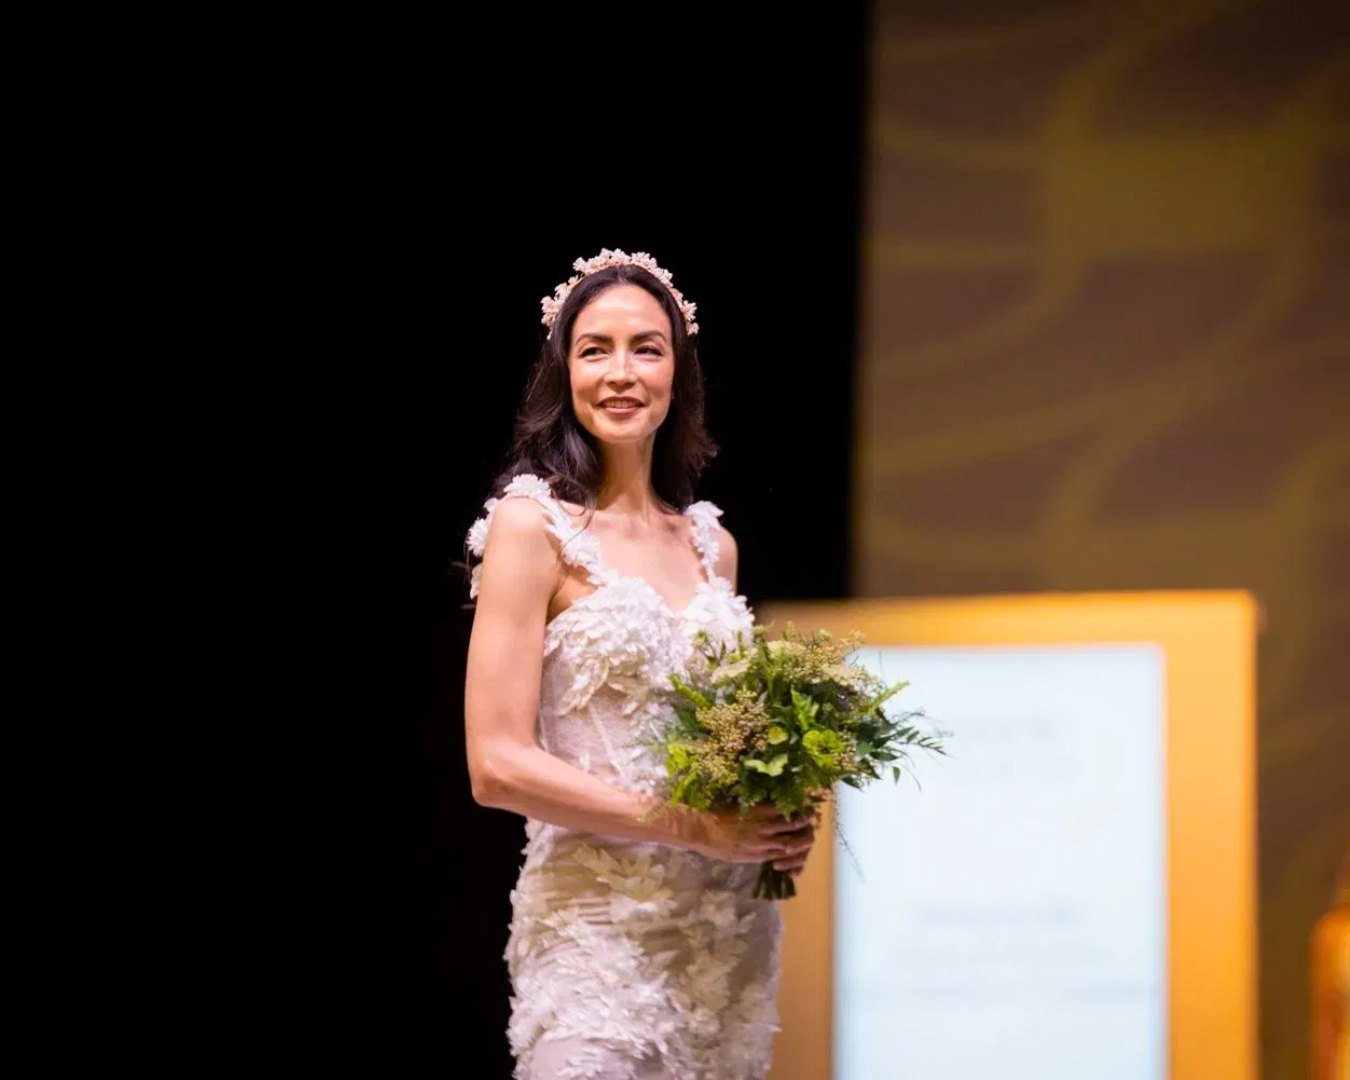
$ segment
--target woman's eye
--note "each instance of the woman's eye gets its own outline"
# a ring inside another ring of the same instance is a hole
[[[653,346],[642,346],[639,351],[640,352],[658,356],[662,354],[659,347]],[[602,352],[596,347],[592,346],[582,350],[579,356],[586,359],[590,354]]]

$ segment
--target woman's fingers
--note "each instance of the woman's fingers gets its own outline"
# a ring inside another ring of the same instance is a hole
[[[745,853],[771,862],[776,868],[800,873],[806,857],[815,841],[815,827],[819,820],[819,807],[810,807],[786,820],[773,804],[763,804],[752,808],[749,818],[743,823],[748,834],[743,840]]]
[[[801,869],[814,845],[814,828],[803,839],[784,842],[773,865],[777,869],[782,870]]]
[[[815,842],[815,835],[814,830],[807,830],[801,832],[776,836],[774,841],[783,854],[789,854],[809,850]]]
[[[761,854],[766,859],[791,857],[808,852],[814,843],[814,836],[810,834],[802,834],[786,836],[766,834],[746,844],[748,850]]]
[[[790,833],[808,829],[813,829],[817,823],[813,817],[799,817],[786,821],[780,820],[768,826],[769,831],[780,833]]]

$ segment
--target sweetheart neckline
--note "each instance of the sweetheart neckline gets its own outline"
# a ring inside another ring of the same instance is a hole
[[[592,590],[574,601],[545,624],[545,633],[579,605],[602,593],[616,584],[627,582],[636,582],[645,586],[667,613],[683,621],[698,601],[705,587],[716,588],[723,579],[701,578],[690,601],[683,607],[677,610],[669,602],[647,579],[639,575],[620,575],[616,573],[612,579],[604,582]]]

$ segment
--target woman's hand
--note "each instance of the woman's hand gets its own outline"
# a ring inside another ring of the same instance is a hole
[[[785,819],[776,806],[767,804],[754,807],[744,820],[738,809],[707,811],[701,813],[702,830],[699,842],[693,846],[700,854],[723,861],[745,863],[772,861],[783,869],[795,867],[798,874],[813,843],[818,811],[814,808],[802,812],[790,819]]]
[[[813,808],[802,815],[800,820],[805,820],[808,824],[795,835],[795,843],[790,851],[782,857],[774,860],[773,869],[788,872],[790,877],[794,879],[799,878],[815,841],[815,827],[818,822],[819,814],[818,810]]]

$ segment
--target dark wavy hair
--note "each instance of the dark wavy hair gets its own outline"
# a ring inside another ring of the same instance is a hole
[[[605,268],[582,278],[566,298],[532,368],[515,421],[508,463],[494,478],[492,494],[499,497],[513,477],[530,472],[546,480],[558,496],[588,508],[587,525],[594,513],[603,473],[597,440],[578,420],[572,407],[569,355],[573,328],[578,313],[604,290],[624,282],[642,287],[658,300],[670,321],[675,365],[671,406],[654,439],[651,484],[659,500],[680,512],[692,502],[695,480],[720,449],[705,427],[705,385],[695,337],[687,332],[683,315],[673,296],[660,280],[643,267],[627,264]],[[463,567],[466,576],[471,572],[466,540]]]

